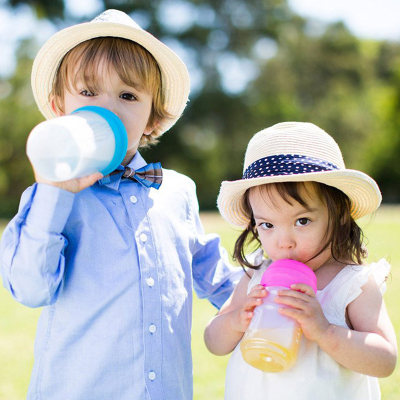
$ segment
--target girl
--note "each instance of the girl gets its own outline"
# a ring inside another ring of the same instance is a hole
[[[396,337],[382,298],[383,285],[390,268],[385,260],[366,266],[362,264],[367,253],[362,243],[362,232],[355,220],[376,210],[381,202],[381,194],[375,181],[362,172],[346,169],[338,145],[325,131],[310,123],[287,122],[275,125],[256,134],[249,142],[245,158],[243,179],[222,183],[218,201],[219,211],[228,222],[244,228],[235,245],[234,256],[246,271],[231,297],[207,327],[205,333],[206,344],[210,351],[220,356],[234,351],[228,364],[225,399],[276,399],[317,400],[340,399],[363,400],[380,398],[378,378],[390,375],[394,369],[397,357]],[[318,282],[317,294],[305,284],[295,284],[288,290],[280,291],[276,301],[290,308],[280,308],[281,313],[296,320],[303,332],[297,363],[290,370],[278,373],[267,373],[252,367],[244,361],[238,345],[252,318],[254,309],[268,293],[259,283],[263,273],[272,261],[287,258],[297,260],[306,264],[315,272]],[[260,248],[250,258],[246,258],[244,248],[254,240]]]

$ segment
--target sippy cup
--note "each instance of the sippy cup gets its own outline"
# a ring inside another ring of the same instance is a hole
[[[291,368],[295,363],[302,333],[300,327],[295,320],[279,313],[278,309],[286,306],[274,302],[278,290],[286,289],[295,283],[303,283],[311,286],[316,293],[317,287],[317,282],[315,274],[306,264],[290,259],[282,259],[274,262],[267,268],[263,275],[260,283],[268,289],[268,296],[263,299],[263,303],[255,308],[252,320],[242,339],[240,347],[244,360],[254,367],[266,372],[279,372]]]
[[[51,181],[62,181],[85,176],[99,171],[106,175],[110,173],[118,167],[125,156],[127,149],[127,132],[122,122],[114,113],[104,108],[95,106],[85,106],[77,109],[70,114],[42,122],[33,129],[28,137],[26,151],[28,157],[38,174]]]

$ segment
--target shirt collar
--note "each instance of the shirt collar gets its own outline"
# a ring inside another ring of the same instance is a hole
[[[113,175],[106,175],[101,179],[96,182],[101,186],[105,186],[118,191],[121,180],[121,174],[115,174]],[[131,161],[126,165],[131,168],[136,170],[143,167],[147,164],[139,152],[137,151]],[[125,167],[121,164],[115,169],[123,171]]]

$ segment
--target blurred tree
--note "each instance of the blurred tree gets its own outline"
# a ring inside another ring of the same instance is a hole
[[[241,177],[242,161],[248,140],[256,131],[285,120],[300,120],[314,122],[333,135],[342,148],[348,167],[361,168],[377,177],[387,201],[400,201],[399,170],[396,163],[400,148],[399,142],[400,70],[399,44],[359,40],[341,23],[318,25],[296,15],[290,10],[287,0],[102,0],[104,8],[116,8],[131,14],[141,25],[178,52],[187,64],[191,74],[192,88],[189,104],[182,118],[161,140],[163,144],[144,150],[144,157],[150,161],[160,160],[166,168],[176,169],[191,176],[197,184],[201,208],[213,208],[221,180]],[[22,46],[17,71],[10,81],[0,82],[1,122],[0,143],[8,143],[0,153],[0,192],[8,199],[0,212],[6,212],[16,200],[9,200],[32,180],[25,167],[15,184],[17,167],[12,160],[19,159],[23,165],[26,134],[40,118],[32,103],[24,103],[28,97],[21,96],[22,88],[29,92],[29,54]],[[56,24],[75,23],[63,1],[36,1],[7,0],[8,6],[17,6],[24,3],[34,8],[38,16],[49,18]],[[4,128],[11,129],[14,133],[5,133]]]
[[[7,217],[15,213],[22,191],[29,185],[33,183],[33,176],[31,167],[25,153],[25,145],[27,137],[30,131],[42,118],[34,103],[29,80],[31,66],[30,51],[32,44],[30,41],[22,42],[18,50],[18,64],[13,76],[8,80],[0,80],[0,216]]]
[[[365,63],[365,58],[362,52],[360,42],[340,23],[329,26],[320,37],[310,37],[298,30],[295,34],[282,34],[279,43],[279,51],[276,57],[267,64],[251,89],[254,93],[252,101],[257,105],[257,119],[267,116],[276,122],[289,119],[308,121],[315,123],[332,134],[341,146],[345,158],[349,164],[357,164],[358,152],[353,151],[354,145],[364,141],[372,122],[368,112],[368,105],[363,98],[367,84],[373,76],[372,67]]]
[[[376,71],[374,99],[375,97],[375,113],[376,119],[380,124],[374,132],[371,132],[370,140],[367,147],[369,158],[369,164],[373,175],[377,180],[380,185],[385,201],[394,203],[400,201],[400,165],[399,161],[400,151],[400,43],[392,43],[384,42],[379,45],[374,64]]]
[[[214,208],[221,179],[236,179],[241,175],[244,152],[249,139],[261,125],[254,117],[254,106],[249,100],[252,94],[248,89],[252,81],[259,75],[266,60],[273,58],[277,50],[277,39],[286,26],[297,25],[301,20],[290,11],[286,0],[234,0],[216,1],[204,0],[191,2],[179,1],[164,3],[179,4],[181,11],[187,6],[187,12],[191,17],[191,23],[178,27],[173,13],[168,13],[168,6],[159,10],[156,32],[165,39],[174,34],[190,61],[189,67],[196,80],[188,108],[180,122],[173,130],[173,135],[168,134],[162,139],[163,145],[150,150],[152,155],[165,161],[164,164],[180,170],[191,176],[197,182],[200,205],[206,208]],[[104,1],[108,8],[116,4],[112,1]],[[269,123],[266,118],[262,117],[263,123]]]
[[[5,3],[12,7],[17,7],[21,5],[28,5],[32,7],[35,11],[38,18],[49,18],[51,19],[56,18],[60,18],[64,17],[65,5],[63,0],[6,0]]]

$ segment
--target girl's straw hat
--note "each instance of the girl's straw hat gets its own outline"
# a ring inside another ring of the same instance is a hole
[[[56,116],[50,105],[49,97],[58,67],[66,53],[79,44],[87,40],[99,37],[117,37],[131,40],[139,44],[151,53],[157,62],[161,71],[166,111],[175,118],[163,120],[160,129],[162,133],[171,128],[181,115],[187,103],[190,85],[189,75],[185,65],[177,54],[149,33],[141,28],[135,21],[126,14],[117,10],[107,10],[98,16],[90,22],[75,25],[57,32],[45,43],[38,53],[34,61],[31,77],[32,88],[35,100],[42,113],[48,120]]]
[[[382,198],[378,186],[374,180],[364,173],[356,170],[346,169],[339,147],[332,137],[323,130],[311,123],[299,122],[283,122],[256,133],[249,142],[246,152],[242,179],[234,181],[226,181],[222,182],[217,202],[220,213],[231,224],[243,227],[248,226],[249,218],[243,205],[243,196],[248,188],[255,186],[277,182],[315,181],[337,188],[346,194],[351,201],[351,215],[356,219],[374,211],[379,207]]]

